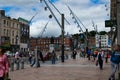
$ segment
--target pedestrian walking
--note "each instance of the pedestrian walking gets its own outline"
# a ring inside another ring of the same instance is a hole
[[[32,62],[32,55],[33,54],[29,53],[29,60],[28,58],[30,65]]]
[[[88,60],[90,60],[91,54],[91,49],[87,49],[87,56]]]
[[[19,53],[18,50],[15,54],[15,64],[18,60],[19,62],[20,55],[19,57]]]
[[[36,61],[35,53],[32,57],[32,60],[30,66],[33,67],[35,65]]]
[[[15,54],[15,59],[19,59],[19,53],[18,50]]]
[[[51,58],[52,64],[55,64],[56,58],[56,54],[54,50],[53,51],[51,54]]]
[[[108,63],[109,54],[109,50],[106,50],[105,53],[105,63]]]
[[[103,49],[99,49],[97,59],[98,65],[99,63],[100,70],[103,70],[103,65],[104,53],[102,50]]]
[[[115,45],[114,49],[115,47],[114,51],[113,51],[110,59],[111,63],[111,73],[109,79],[110,80],[115,80],[115,73],[118,67],[118,65],[120,62],[120,45],[116,44],[118,45]]]
[[[38,51],[39,55],[40,58],[43,63],[45,62],[44,59],[43,55],[41,51]]]
[[[98,50],[95,50],[94,53],[93,57],[94,59],[93,60],[95,61],[98,54]]]
[[[72,55],[74,60],[75,59],[76,59],[77,52],[75,48]]]
[[[8,60],[7,55],[4,54],[4,49],[1,49],[0,47],[0,80],[5,80],[6,77],[8,77],[9,68],[9,64]]]

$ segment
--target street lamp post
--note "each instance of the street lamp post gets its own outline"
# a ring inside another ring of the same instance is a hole
[[[38,50],[38,45],[37,47],[38,43],[38,38],[36,38],[36,42],[35,55],[35,64],[36,68],[40,67],[40,64],[38,58],[39,55]]]
[[[62,31],[61,29],[62,33],[61,31],[62,35],[62,57],[61,55],[62,59],[62,62],[64,62],[64,14],[61,15],[62,19],[62,22],[61,20],[62,24]]]
[[[39,55],[38,51],[38,47],[37,45],[35,51],[36,63],[36,68],[40,67],[40,65],[38,57]]]

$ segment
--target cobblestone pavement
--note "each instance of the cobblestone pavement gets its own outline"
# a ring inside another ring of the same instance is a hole
[[[98,66],[95,65],[95,62],[89,61],[87,60],[89,59],[83,58],[78,58],[75,60],[71,59],[65,60],[65,62],[63,63],[59,63],[54,65],[50,64],[42,65],[42,63],[40,68],[37,68],[28,66],[27,68],[20,70],[10,71],[9,75],[10,75],[11,80],[108,80],[108,78],[110,74],[110,63],[104,63],[104,67],[103,70],[100,70]]]

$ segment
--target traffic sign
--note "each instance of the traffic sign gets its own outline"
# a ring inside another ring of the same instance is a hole
[[[116,24],[117,26],[117,24],[116,20],[105,20],[105,27],[114,27]]]

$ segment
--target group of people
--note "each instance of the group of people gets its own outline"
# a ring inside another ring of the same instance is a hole
[[[111,53],[109,53],[111,56],[112,57],[108,56],[107,52],[106,52],[101,49],[100,49],[93,53],[97,55],[95,55],[96,61],[96,63],[100,64],[99,65],[100,70],[103,70],[103,61],[105,57],[105,61],[107,64],[108,60],[108,57],[110,57],[111,67],[112,71],[111,69],[111,73],[109,79],[110,80],[115,80],[115,73],[117,69],[120,62],[120,45],[116,44],[118,45],[115,45],[115,46]],[[0,80],[6,80],[4,79],[7,74],[8,76],[9,70],[9,62],[6,54],[4,54],[5,52],[5,50],[1,48],[0,49]],[[51,54],[51,58],[52,64],[55,64],[56,54],[54,50]],[[39,55],[39,56],[42,62],[43,61],[44,63],[44,59],[42,53],[42,52],[38,51]],[[72,54],[73,59],[76,59],[77,52],[75,49]],[[87,53],[88,60],[90,60],[90,56],[92,55],[90,55],[91,53],[90,49]],[[37,59],[34,58],[33,64],[31,61],[31,66],[33,66],[34,65],[36,61],[35,60]],[[17,58],[18,57],[17,54],[17,52],[15,57]]]
[[[117,69],[120,62],[120,45],[116,44],[117,45],[113,46],[113,50],[110,51],[108,50],[96,49],[98,50],[93,51],[90,49],[88,49],[85,53],[85,50],[81,50],[80,55],[80,56],[85,57],[85,56],[89,59],[87,60],[91,60],[91,56],[92,58],[92,60],[96,62],[96,66],[99,65],[100,70],[103,70],[103,64],[105,60],[105,63],[108,63],[108,59],[110,58],[111,66],[111,72],[109,78],[109,80],[115,80],[115,73]],[[72,54],[73,59],[77,59],[76,58],[77,53],[75,49]]]
[[[117,69],[120,62],[120,45],[119,44],[115,44],[117,45],[113,46],[113,50],[111,52],[105,51],[104,51],[101,49],[98,50],[97,57],[96,56],[97,60],[96,58],[96,63],[98,63],[101,71],[103,68],[103,60],[105,59],[106,64],[108,62],[108,58],[110,58],[111,65],[111,72],[109,78],[109,80],[115,80],[115,73]],[[111,56],[112,57],[110,57],[110,56]],[[120,74],[120,73],[119,72],[119,74]]]
[[[102,49],[99,49],[97,56],[96,62],[99,64],[100,70],[104,69],[103,68],[103,61],[105,57],[105,61],[107,64],[108,60],[109,56],[110,57],[111,67],[111,72],[109,78],[109,80],[115,80],[115,73],[117,69],[120,62],[120,45],[116,44],[113,48],[112,52],[108,53],[111,55],[111,58],[107,53],[107,52],[102,51]],[[120,73],[119,72],[119,74],[120,74]]]
[[[54,50],[50,53],[50,52],[47,53],[43,56],[42,52],[38,50],[37,52],[38,56],[37,54],[38,61],[42,61],[44,64],[46,60],[49,59],[50,59],[52,64],[55,64],[56,58],[56,54]],[[33,67],[36,62],[36,57],[34,53],[34,55],[30,54],[29,57],[30,66]]]

